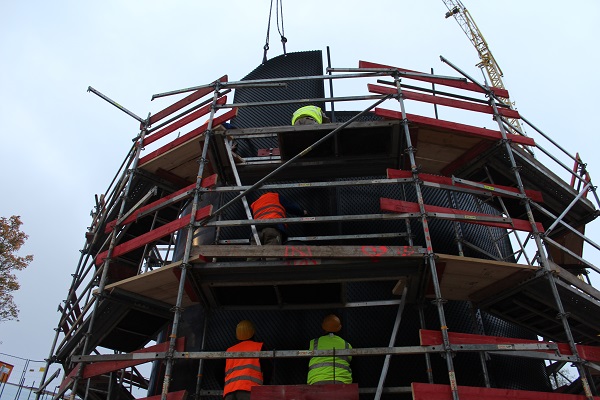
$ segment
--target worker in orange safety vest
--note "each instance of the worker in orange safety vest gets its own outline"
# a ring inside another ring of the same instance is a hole
[[[267,192],[259,197],[256,201],[251,204],[252,212],[254,219],[275,219],[286,218],[288,213],[300,216],[305,216],[309,213],[298,205],[275,192]],[[285,224],[280,223],[272,225],[260,225],[258,234],[261,244],[266,245],[281,245],[286,237],[286,228]],[[251,240],[254,244],[254,239]]]
[[[224,388],[223,392],[224,400],[250,400],[251,387],[265,384],[270,379],[271,367],[269,360],[262,358],[227,358],[225,362],[225,369]],[[228,348],[226,352],[248,352],[261,351],[265,350],[263,342],[254,341],[255,329],[251,321],[247,320],[241,320],[236,327],[236,337],[240,342]]]

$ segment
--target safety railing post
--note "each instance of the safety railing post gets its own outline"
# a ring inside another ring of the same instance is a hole
[[[394,78],[398,94],[398,101],[401,109],[402,119],[401,123],[405,136],[407,151],[409,157],[419,209],[421,214],[421,220],[425,241],[425,262],[429,268],[432,280],[435,296],[434,302],[437,308],[443,340],[444,353],[447,367],[452,396],[453,400],[459,400],[458,390],[453,362],[453,354],[448,335],[448,327],[446,321],[444,309],[444,300],[441,293],[440,285],[438,276],[430,233],[428,218],[425,208],[424,200],[419,181],[419,171],[416,163],[415,154],[416,150],[413,146],[409,130],[399,76],[394,73]]]
[[[195,219],[200,197],[200,189],[202,182],[205,165],[208,161],[208,152],[212,134],[213,126],[213,121],[216,110],[216,103],[218,99],[219,91],[219,81],[215,82],[213,101],[207,128],[204,134],[204,141],[199,166],[190,214],[190,221],[187,230],[186,240],[184,252],[181,264],[181,272],[176,300],[176,304],[173,308],[174,313],[173,322],[169,339],[169,347],[166,356],[166,364],[161,396],[161,400],[166,400],[169,388],[174,360],[173,355],[175,349],[180,319],[183,312],[182,303],[187,273],[190,267],[189,260],[193,242],[193,237],[195,229]]]

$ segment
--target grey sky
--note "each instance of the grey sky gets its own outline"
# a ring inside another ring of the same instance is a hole
[[[23,251],[36,257],[32,265],[18,276],[23,288],[14,296],[21,309],[20,322],[0,323],[0,352],[36,360],[47,358],[58,318],[57,305],[64,299],[82,247],[96,193],[103,193],[130,147],[139,123],[85,90],[90,85],[142,117],[165,107],[176,99],[150,100],[152,94],[208,83],[224,74],[237,81],[261,63],[270,0],[251,1],[237,0],[215,2],[142,0],[89,2],[3,1],[0,5],[0,166],[0,216],[21,215],[29,239]],[[597,77],[600,4],[596,1],[528,1],[506,0],[502,2],[464,0],[505,74],[504,81],[520,112],[572,153],[579,151],[595,179],[599,180],[597,107],[593,99],[600,89]],[[456,22],[444,19],[445,7],[441,0],[407,1],[307,1],[283,3],[288,52],[331,48],[332,64],[338,67],[357,67],[360,59],[424,71],[432,67],[441,75],[458,75],[438,60],[441,54],[476,78],[481,79],[476,52]],[[269,57],[281,54],[282,50],[273,16]],[[600,241],[597,223],[592,223],[586,234]],[[366,94],[366,84],[348,94]],[[441,108],[439,117],[450,119],[450,113]],[[588,257],[597,263],[598,252],[591,252]],[[0,360],[16,361],[0,355]]]

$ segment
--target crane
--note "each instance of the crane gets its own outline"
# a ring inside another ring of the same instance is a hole
[[[490,81],[491,86],[506,89],[502,80],[503,73],[492,53],[486,41],[469,12],[460,0],[442,0],[446,6],[448,10],[445,15],[445,19],[453,16],[476,49],[481,61],[476,65],[485,70]],[[515,133],[524,135],[524,132],[518,120],[509,118],[508,122],[511,129]],[[507,98],[499,98],[512,109],[515,104]]]

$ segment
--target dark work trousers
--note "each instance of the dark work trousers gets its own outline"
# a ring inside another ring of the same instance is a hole
[[[227,394],[224,398],[224,400],[250,400],[250,398],[251,392],[247,391],[239,390],[237,391],[231,392]]]
[[[262,245],[281,245],[282,243],[283,235],[281,231],[275,228],[271,227],[266,227],[258,231],[259,239]],[[247,261],[257,261],[259,258],[248,258]],[[252,244],[256,244],[255,240],[253,235],[251,241]],[[277,258],[266,258],[267,261],[272,260],[277,260]]]

